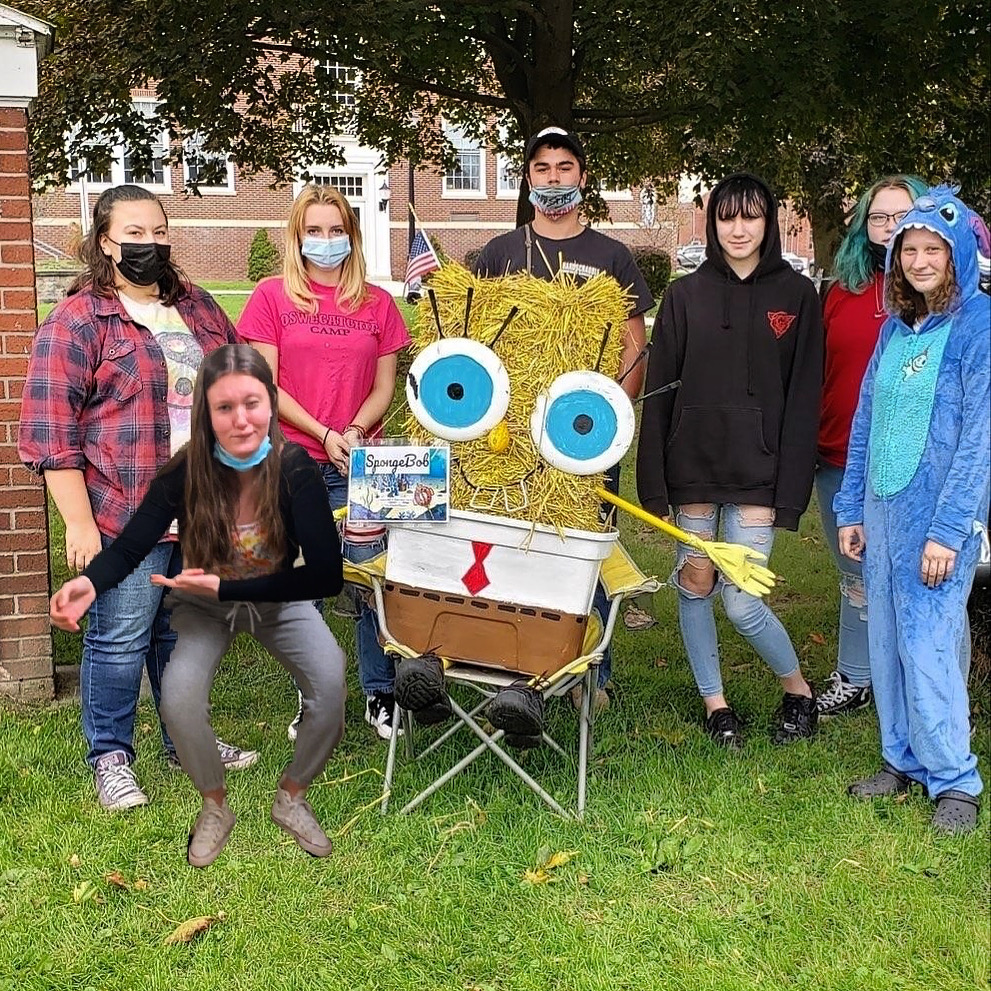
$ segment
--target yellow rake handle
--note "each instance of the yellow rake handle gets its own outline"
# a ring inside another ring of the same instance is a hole
[[[595,491],[599,497],[678,540],[706,554],[705,541],[698,537],[635,505],[599,486]]]
[[[757,596],[766,595],[774,586],[777,576],[762,564],[767,560],[767,556],[744,545],[708,541],[681,529],[600,487],[596,491],[600,497],[664,532],[708,557],[720,573],[742,590]]]

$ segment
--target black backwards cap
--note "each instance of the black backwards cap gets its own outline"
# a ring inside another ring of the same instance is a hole
[[[527,142],[525,150],[525,164],[529,164],[535,153],[542,145],[551,144],[566,148],[574,154],[578,161],[582,171],[586,171],[586,156],[582,145],[576,134],[557,127],[552,126],[543,129],[532,136]]]

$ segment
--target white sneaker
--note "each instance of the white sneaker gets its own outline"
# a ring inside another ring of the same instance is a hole
[[[303,697],[301,691],[298,691],[298,704],[295,716],[287,728],[287,736],[290,741],[295,742],[297,738],[298,727],[303,713]]]
[[[390,693],[374,693],[366,698],[365,721],[374,728],[379,737],[384,740],[391,739],[394,729],[393,720],[395,701],[394,695]],[[404,735],[401,727],[396,727],[396,736]]]
[[[258,751],[248,750],[243,749],[217,738],[216,742],[219,754],[226,771],[248,768],[257,762],[260,755]]]
[[[95,783],[99,802],[104,809],[110,811],[119,811],[149,804],[149,799],[138,785],[125,753],[118,751],[113,751],[98,758],[94,770]]]

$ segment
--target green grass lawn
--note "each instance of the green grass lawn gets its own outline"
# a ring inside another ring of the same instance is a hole
[[[877,767],[878,745],[873,709],[824,725],[815,741],[776,749],[767,738],[779,693],[774,677],[722,620],[723,669],[729,695],[746,720],[747,745],[740,755],[718,751],[701,731],[701,707],[678,634],[675,594],[664,588],[653,599],[659,625],[638,635],[619,630],[614,641],[616,700],[597,722],[585,823],[558,820],[519,781],[486,755],[408,817],[381,816],[376,807],[386,749],[362,722],[363,703],[351,663],[347,734],[309,796],[337,846],[329,860],[309,859],[267,819],[275,781],[291,754],[284,732],[296,704],[289,678],[253,642],[240,638],[221,666],[213,697],[215,727],[222,738],[261,750],[261,763],[230,778],[230,801],[239,819],[227,848],[212,868],[198,872],[185,865],[185,837],[199,803],[186,777],[165,767],[152,705],[142,701],[137,724],[137,775],[153,800],[150,807],[111,817],[98,810],[84,757],[77,702],[0,710],[0,991],[177,991],[322,988],[445,991],[718,991],[975,989],[989,984],[989,831],[986,811],[976,834],[960,840],[935,839],[927,826],[932,806],[916,794],[903,802],[855,803],[843,794],[848,781]],[[813,510],[798,534],[780,533],[772,562],[783,578],[771,600],[794,640],[807,674],[818,680],[831,670],[836,648],[836,577]],[[647,571],[665,577],[674,559],[670,542],[626,517],[620,521],[625,544]],[[393,798],[396,809],[463,753],[457,737],[416,767],[400,765]],[[561,801],[572,800],[574,767],[545,748],[520,759]],[[984,770],[990,757],[987,682],[978,690],[975,746]],[[218,921],[189,946],[162,944],[178,923],[205,915]],[[549,714],[549,731],[574,751],[575,714],[561,702]],[[546,884],[529,884],[524,875],[559,850],[573,853]],[[351,625],[331,617],[331,626],[353,660]],[[633,493],[632,465],[624,473],[624,495]]]

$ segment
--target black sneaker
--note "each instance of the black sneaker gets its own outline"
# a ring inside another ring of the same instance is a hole
[[[525,685],[513,685],[502,689],[497,693],[489,704],[485,713],[492,725],[513,737],[540,737],[543,729],[544,711],[544,697],[540,691]]]
[[[729,749],[737,750],[743,746],[742,723],[736,713],[729,706],[714,710],[708,717],[705,724],[706,731],[715,742]]]
[[[785,692],[783,696],[782,702],[775,714],[778,726],[773,738],[775,744],[786,744],[813,737],[817,729],[818,717],[814,692],[810,697]]]
[[[826,687],[815,701],[819,718],[826,718],[846,713],[851,713],[869,705],[873,699],[871,686],[854,686],[840,671],[835,671],[830,674]]]
[[[401,727],[394,727],[393,719],[395,702],[395,696],[391,693],[374,693],[366,698],[365,721],[374,728],[379,737],[386,741],[392,738],[395,729],[397,736],[401,736],[403,732]]]
[[[446,705],[446,714],[450,716],[451,710],[446,689],[443,664],[439,657],[433,654],[427,654],[404,660],[398,664],[395,682],[395,697],[401,707],[415,713],[424,710]]]

